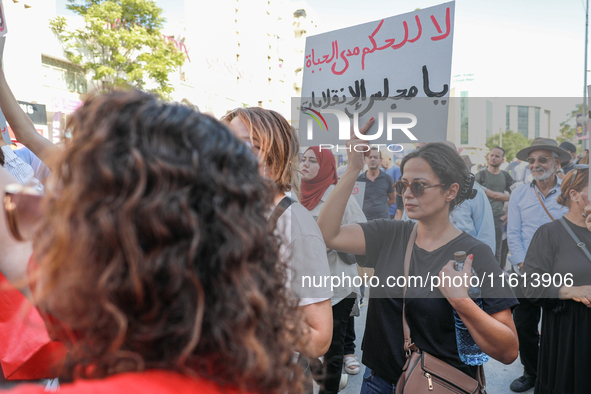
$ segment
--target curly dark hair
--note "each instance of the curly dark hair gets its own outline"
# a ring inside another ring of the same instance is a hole
[[[137,92],[113,93],[89,99],[74,115],[68,126],[74,137],[56,162],[53,187],[45,199],[45,221],[34,244],[34,255],[39,264],[37,291],[40,310],[50,316],[49,330],[70,349],[70,357],[65,370],[69,378],[101,378],[115,373],[151,369],[175,370],[190,375],[201,376],[246,390],[267,393],[285,393],[301,385],[301,372],[293,363],[293,345],[301,336],[297,306],[286,288],[286,268],[279,260],[278,242],[265,219],[272,195],[257,170],[258,164],[246,146],[218,121],[181,105],[164,103],[149,94]]]

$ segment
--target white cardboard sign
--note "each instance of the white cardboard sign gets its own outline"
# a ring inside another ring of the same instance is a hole
[[[7,30],[5,13],[5,9],[3,5],[2,0],[0,0],[0,37],[4,36],[7,34]]]
[[[370,143],[391,143],[445,141],[446,134],[449,90],[451,71],[454,13],[454,1],[444,4],[347,28],[307,37],[301,101],[295,109],[300,111],[299,131],[302,144],[307,146],[332,143],[344,143],[341,137],[349,134],[349,130],[340,130],[344,126],[335,110],[346,113],[351,122],[357,112],[360,126],[373,116],[377,121],[367,134],[375,137]],[[393,126],[406,124],[407,132]],[[381,124],[383,133],[377,133]]]
[[[356,182],[351,194],[355,197],[361,209],[363,209],[363,207],[365,192],[366,185],[365,182]]]
[[[8,145],[12,145],[12,141],[8,130],[6,119],[1,110],[0,111],[0,131],[4,140]]]

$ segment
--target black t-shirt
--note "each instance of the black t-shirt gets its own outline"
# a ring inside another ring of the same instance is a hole
[[[431,252],[427,252],[415,245],[411,259],[409,275],[423,277],[426,281],[424,287],[410,285],[407,290],[406,306],[407,318],[413,342],[422,350],[427,352],[474,377],[477,368],[468,366],[461,361],[458,355],[452,307],[437,288],[431,291],[430,277],[438,275],[441,269],[449,260],[453,260],[454,251],[463,251],[474,256],[473,267],[480,278],[487,275],[481,287],[482,293],[483,309],[490,315],[510,308],[518,304],[513,292],[505,280],[490,247],[464,232],[447,244]],[[404,258],[407,244],[413,225],[411,221],[377,220],[360,224],[364,232],[367,258],[366,266],[375,268],[375,274],[381,283],[376,287],[371,287],[366,327],[362,346],[363,352],[363,363],[392,384],[397,382],[406,359],[404,349],[404,339],[402,323],[402,288],[388,285],[388,277],[404,277]],[[492,272],[493,278],[492,283],[489,276]]]
[[[364,182],[366,186],[363,205],[362,209],[367,219],[370,220],[381,218],[389,219],[390,217],[388,199],[389,194],[394,192],[393,186],[394,182],[391,176],[380,170],[378,175],[374,181],[367,178],[367,172],[364,173],[358,176],[357,181]]]
[[[525,285],[524,294],[533,302],[545,306],[551,307],[558,302],[558,293],[561,286],[566,284],[565,279],[572,280],[572,286],[578,286],[591,285],[591,263],[587,258],[582,250],[578,248],[576,243],[558,220],[554,220],[539,227],[532,239],[525,258],[522,272],[527,274],[526,280],[519,283]],[[591,232],[585,227],[580,227],[564,218],[567,224],[579,239],[589,250],[591,246]]]

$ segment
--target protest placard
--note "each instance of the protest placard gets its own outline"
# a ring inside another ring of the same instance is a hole
[[[4,140],[8,145],[12,144],[12,142],[8,129],[6,120],[1,110],[0,111],[0,131]]]
[[[294,101],[293,110],[300,111],[298,124],[302,146],[343,143],[349,138],[351,123],[361,125],[373,116],[376,121],[365,138],[372,143],[397,143],[442,141],[446,139],[449,89],[451,70],[454,12],[454,1],[444,4],[347,28],[307,37],[301,101]]]
[[[0,37],[5,36],[7,33],[7,28],[6,24],[5,11],[4,6],[2,0],[0,0]]]
[[[351,194],[354,196],[359,205],[362,210],[363,208],[364,199],[365,193],[365,189],[366,185],[365,182],[356,182]]]

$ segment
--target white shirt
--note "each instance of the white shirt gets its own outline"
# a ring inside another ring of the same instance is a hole
[[[277,230],[279,235],[283,240],[280,251],[281,259],[288,262],[290,268],[289,286],[291,290],[299,299],[299,307],[324,301],[331,298],[333,293],[330,287],[330,273],[325,244],[319,228],[309,211],[298,202],[294,201],[277,220]],[[329,277],[326,287],[324,277]]]
[[[328,261],[331,275],[335,278],[333,283],[339,285],[333,287],[333,295],[331,302],[333,306],[341,301],[353,292],[360,295],[359,287],[354,285],[354,278],[358,275],[357,266],[356,264],[349,265],[342,261],[336,250],[331,250],[328,254]],[[354,196],[350,195],[342,218],[341,225],[360,223],[365,223],[367,220],[361,208],[357,202]],[[334,188],[334,185],[330,185],[316,207],[310,211],[313,217],[317,218],[324,203]]]
[[[34,173],[33,168],[14,153],[10,146],[6,145],[1,147],[5,158],[5,163],[4,167],[18,182],[24,186],[32,187],[41,194],[44,192],[44,186],[38,179],[34,177]]]

